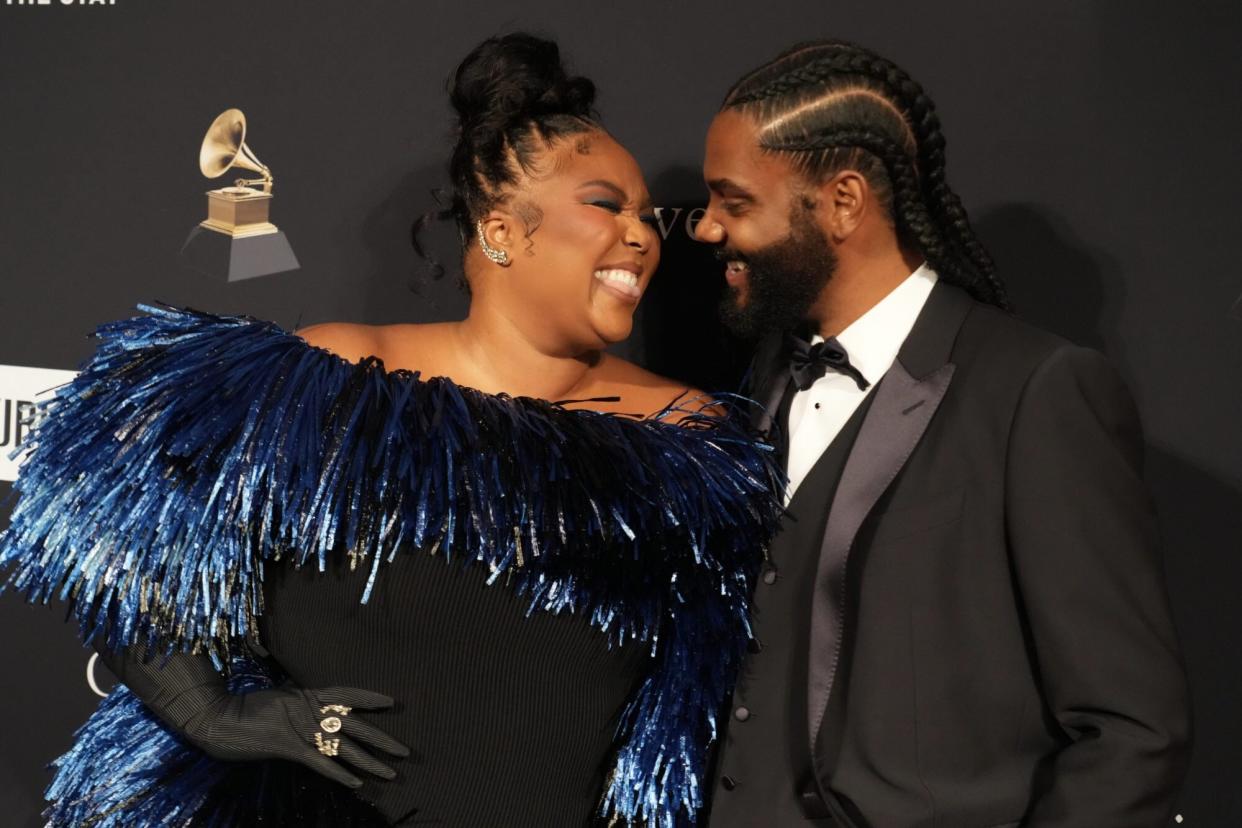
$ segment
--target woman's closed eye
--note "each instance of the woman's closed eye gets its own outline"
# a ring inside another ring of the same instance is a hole
[[[618,202],[606,199],[597,199],[586,202],[593,206],[599,207],[613,213],[618,214],[621,212],[621,206]]]
[[[590,205],[599,207],[615,214],[620,214],[622,211],[622,206],[618,203],[614,201],[606,199],[599,199],[588,202]],[[643,222],[653,227],[658,227],[658,217],[653,213],[644,213],[639,215],[639,219]]]

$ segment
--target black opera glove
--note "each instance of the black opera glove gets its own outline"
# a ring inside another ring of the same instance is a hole
[[[144,660],[145,646],[138,644],[115,653],[96,643],[101,660],[159,718],[211,757],[232,762],[279,758],[296,762],[355,790],[364,782],[330,756],[383,779],[394,779],[396,772],[361,748],[364,744],[397,757],[407,757],[410,750],[376,727],[360,719],[352,709],[379,709],[391,707],[394,699],[379,693],[348,687],[306,689],[289,682],[273,688],[240,694],[229,693],[224,679],[206,655],[175,652],[165,661],[159,652]]]

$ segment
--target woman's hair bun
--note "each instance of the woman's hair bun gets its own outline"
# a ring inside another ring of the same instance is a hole
[[[450,101],[457,112],[461,131],[505,132],[513,126],[557,116],[565,116],[594,120],[595,86],[588,78],[567,76],[556,42],[519,32],[490,38],[478,45],[459,65],[449,85]]]
[[[424,251],[418,236],[430,220],[453,218],[464,251],[475,237],[475,221],[494,205],[504,200],[525,171],[529,171],[551,143],[572,135],[603,129],[594,110],[595,86],[588,78],[566,74],[556,42],[520,32],[489,38],[473,49],[458,66],[448,83],[449,97],[458,117],[458,129],[448,167],[452,185],[450,205],[421,216],[411,229],[415,250],[432,264],[434,270],[438,266]]]

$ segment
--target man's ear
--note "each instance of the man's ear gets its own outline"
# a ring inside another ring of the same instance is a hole
[[[870,188],[865,178],[856,171],[846,169],[833,175],[813,189],[817,200],[816,210],[823,228],[834,243],[840,243],[849,237],[862,222],[871,200]]]

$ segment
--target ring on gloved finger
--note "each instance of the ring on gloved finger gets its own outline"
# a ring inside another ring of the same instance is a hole
[[[320,728],[325,732],[331,734],[340,731],[342,724],[341,720],[337,715],[324,717],[320,722]],[[320,707],[320,713],[323,714],[331,712],[344,716],[348,715],[352,708],[344,705],[336,704],[329,704]]]
[[[314,735],[314,743],[319,752],[327,756],[337,756],[340,742],[339,738],[328,739],[324,739],[322,733],[318,731]]]

